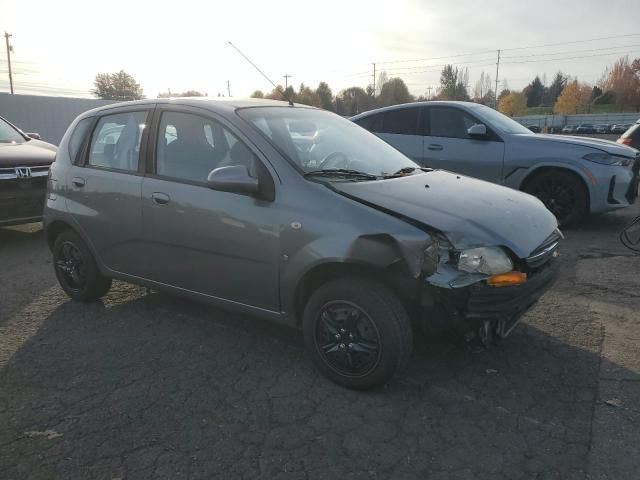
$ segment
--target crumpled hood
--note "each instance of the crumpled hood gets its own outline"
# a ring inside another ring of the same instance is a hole
[[[6,167],[25,166],[42,166],[49,165],[54,161],[56,153],[56,148],[45,142],[34,140],[28,142],[15,144],[7,143],[0,143],[0,168]]]
[[[440,170],[392,179],[367,182],[333,182],[332,187],[343,194],[381,209],[407,217],[443,232],[458,250],[477,246],[500,245],[508,247],[520,258],[525,258],[557,228],[557,221],[538,199],[528,194],[480,180]]]
[[[609,154],[634,158],[636,153],[633,148],[608,140],[586,137],[558,135],[542,134],[525,135],[532,142],[549,142],[569,145],[573,145],[597,149],[609,153]]]

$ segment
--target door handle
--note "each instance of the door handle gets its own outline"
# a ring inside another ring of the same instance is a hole
[[[79,177],[73,177],[71,181],[73,185],[80,188],[81,187],[85,186],[85,181],[83,178]]]
[[[170,198],[167,194],[160,192],[153,192],[151,196],[153,200],[156,204],[163,205],[168,204],[170,200]]]
[[[429,144],[428,147],[429,150],[443,150],[443,146],[438,144]]]

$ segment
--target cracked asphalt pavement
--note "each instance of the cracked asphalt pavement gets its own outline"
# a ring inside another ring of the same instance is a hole
[[[618,242],[617,235],[626,222],[640,214],[639,204],[620,212],[594,217],[582,228],[567,231],[561,251],[562,271],[560,280],[525,317],[506,342],[488,351],[474,353],[447,337],[419,338],[407,376],[385,388],[370,392],[348,391],[320,377],[304,354],[299,333],[244,316],[118,282],[103,302],[86,305],[69,301],[57,285],[39,224],[0,230],[0,479],[169,479],[192,478],[257,479],[633,479],[640,470],[640,260]]]

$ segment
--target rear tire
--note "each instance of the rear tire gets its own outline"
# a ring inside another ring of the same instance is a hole
[[[408,365],[413,345],[412,327],[407,312],[396,295],[380,283],[356,277],[348,277],[326,283],[316,290],[306,304],[303,317],[303,330],[305,347],[320,371],[329,379],[348,388],[367,389],[382,385],[401,374]]]
[[[70,230],[65,230],[56,237],[53,248],[53,259],[55,273],[61,287],[70,298],[84,302],[89,302],[97,300],[106,294],[110,289],[112,280],[101,275],[94,257],[86,244],[78,234]]]
[[[564,171],[547,171],[536,175],[526,182],[523,191],[535,196],[542,201],[545,205],[556,217],[560,226],[565,227],[575,225],[582,221],[588,213],[588,193],[583,183],[575,174]]]

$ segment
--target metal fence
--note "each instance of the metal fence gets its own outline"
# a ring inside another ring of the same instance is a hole
[[[106,100],[26,95],[13,95],[6,93],[0,93],[0,115],[26,132],[35,132],[40,134],[43,140],[58,145],[71,122],[81,113],[91,109],[110,104],[115,102]]]
[[[526,126],[537,126],[541,128],[546,127],[560,127],[584,124],[627,124],[636,122],[640,117],[640,113],[635,113],[630,113],[587,114],[567,115],[535,115],[518,117],[514,117],[515,120]]]

